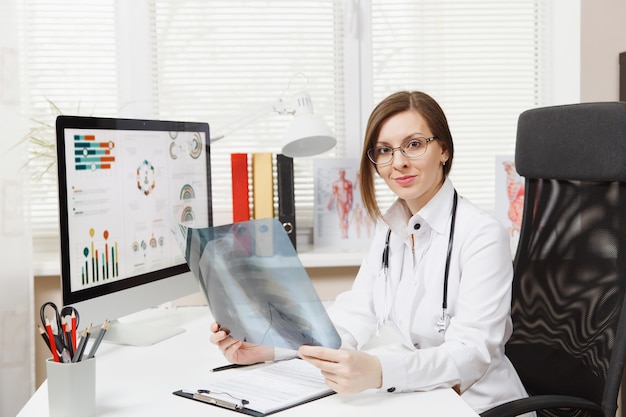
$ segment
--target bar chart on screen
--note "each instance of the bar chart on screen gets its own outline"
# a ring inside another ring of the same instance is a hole
[[[92,284],[118,277],[119,275],[119,259],[118,242],[109,241],[109,231],[105,229],[102,233],[102,238],[96,236],[96,230],[90,227],[89,231],[90,241],[83,247],[82,252],[84,259],[84,264],[81,268],[81,285],[87,285]]]
[[[112,152],[116,144],[112,141],[96,141],[96,135],[74,135],[75,170],[94,170],[111,169],[112,165],[115,161],[115,157]]]

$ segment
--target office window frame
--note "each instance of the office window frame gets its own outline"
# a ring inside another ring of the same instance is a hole
[[[343,32],[334,41],[338,58],[334,66],[337,79],[333,81],[333,94],[339,97],[331,101],[325,95],[324,84],[317,85],[314,77],[307,73],[305,79],[288,71],[283,71],[275,84],[277,96],[286,91],[287,99],[295,86],[310,89],[316,112],[330,119],[340,141],[336,149],[320,157],[359,157],[365,123],[374,103],[384,95],[382,90],[374,93],[372,87],[376,75],[371,66],[372,58],[375,53],[372,49],[372,0],[358,2],[331,1],[334,12],[334,30]],[[162,112],[163,105],[159,100],[162,87],[159,83],[159,58],[154,46],[156,42],[155,26],[159,17],[159,0],[126,1],[113,1],[115,8],[115,36],[118,40],[114,57],[117,67],[116,106],[107,105],[103,108],[97,97],[85,106],[83,98],[61,100],[57,103],[65,113],[78,113],[117,117],[184,118],[182,114]],[[296,186],[298,190],[298,219],[302,235],[298,239],[310,244],[312,221],[312,184],[310,176],[312,160],[296,161]],[[36,226],[34,234],[35,242],[44,242],[34,250],[54,253],[57,249],[54,215],[50,205],[53,183],[33,182],[34,196],[44,188],[49,193],[47,205],[31,207],[32,219],[42,219],[43,227]],[[43,97],[32,90],[31,60],[27,50],[21,54],[22,74],[22,90],[28,98],[23,104],[24,113],[36,119],[46,117],[49,110],[45,109]],[[544,64],[537,88],[542,91],[533,106],[548,104],[553,100],[552,85],[556,80],[549,75],[552,64],[550,54],[555,47],[549,35],[545,35],[546,41],[537,49]],[[243,98],[237,106],[231,104],[226,116],[207,121],[217,130],[224,121],[235,119],[258,107],[263,102],[268,102],[276,98],[271,96],[253,99],[245,98],[250,89],[239,85],[233,92],[241,92]],[[236,134],[245,137],[239,140],[236,135],[223,141],[232,152],[243,151],[251,152],[255,148],[244,138],[251,135],[251,130],[243,130]],[[270,132],[280,131],[286,122],[274,120],[267,120],[251,128],[253,133],[265,129]],[[548,30],[555,25],[547,20],[553,17],[550,6],[542,1],[534,1],[535,6],[544,10],[543,24]],[[216,212],[216,224],[229,222],[228,200],[224,199]],[[383,205],[394,199],[381,188]],[[478,197],[479,205],[492,212],[488,198],[483,201]],[[454,109],[454,103],[444,98],[442,104],[445,109]],[[512,150],[514,138],[508,136],[505,150]],[[25,6],[36,0],[22,0],[21,12]],[[214,2],[227,8],[228,2]],[[221,171],[215,177],[225,176],[227,172]],[[452,132],[461,138],[464,132]],[[473,199],[473,192],[467,191],[468,196]],[[451,177],[456,182],[454,168]],[[22,28],[30,23],[23,21]],[[225,193],[226,186],[218,195]],[[275,144],[271,151],[278,150]],[[451,120],[453,126],[457,121]]]

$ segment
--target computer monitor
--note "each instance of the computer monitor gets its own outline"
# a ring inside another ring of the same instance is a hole
[[[104,340],[133,345],[148,345],[183,331],[176,326],[150,325],[133,326],[117,319],[199,291],[198,281],[189,270],[172,231],[180,223],[195,227],[212,226],[209,126],[205,123],[68,116],[58,116],[56,125],[57,139],[59,212],[60,217],[61,279],[63,305],[76,306],[81,318],[80,327],[112,321]]]

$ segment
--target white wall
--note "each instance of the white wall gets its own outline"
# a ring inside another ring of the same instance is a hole
[[[28,175],[22,168],[26,160],[26,147],[15,147],[24,133],[26,119],[19,114],[19,88],[15,0],[1,0],[0,5],[0,123],[2,134],[0,138],[0,353],[0,416],[13,416],[18,412],[31,395],[34,375],[32,356],[34,336],[34,318],[32,312],[32,286],[30,228],[28,224],[26,205],[28,194]]]
[[[549,31],[546,35],[547,40],[545,53],[545,80],[544,87],[545,99],[542,105],[555,105],[576,103],[580,101],[580,69],[581,55],[580,51],[581,35],[580,25],[581,19],[581,0],[544,0],[549,2],[550,7],[547,15]]]
[[[626,52],[626,0],[582,0],[581,9],[581,63],[580,67],[581,77],[581,102],[606,101],[619,101],[619,53]]]

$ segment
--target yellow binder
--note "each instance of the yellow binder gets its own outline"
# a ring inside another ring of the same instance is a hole
[[[273,174],[273,153],[252,153],[253,187],[253,211],[254,219],[270,218],[274,217],[274,197]]]

